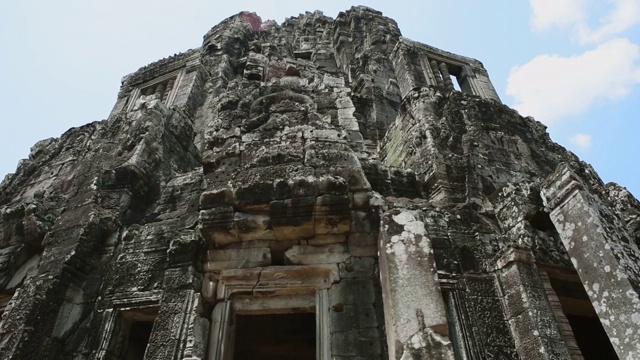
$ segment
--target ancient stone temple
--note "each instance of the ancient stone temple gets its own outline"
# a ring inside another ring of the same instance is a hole
[[[354,7],[332,19],[317,11],[290,18],[280,25],[247,12],[230,17],[205,34],[202,46],[152,63],[125,77],[112,112],[107,119],[71,129],[58,138],[41,141],[0,186],[0,359],[38,359],[242,359],[401,360],[420,359],[640,359],[640,204],[627,190],[615,184],[604,184],[590,166],[550,139],[543,125],[502,104],[481,62],[405,39],[394,21],[367,7]]]

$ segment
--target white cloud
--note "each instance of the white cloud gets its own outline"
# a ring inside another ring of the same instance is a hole
[[[599,21],[599,25],[595,27],[589,26],[587,22],[590,10],[594,10],[595,6],[589,6],[589,0],[529,0],[532,11],[532,25],[535,30],[540,31],[546,30],[554,26],[561,27],[571,26],[577,36],[578,41],[583,44],[598,43],[622,33],[640,22],[640,0],[609,0],[608,3],[611,9],[606,15],[594,14]]]
[[[636,0],[611,0],[614,4],[612,10],[606,15],[600,19],[600,26],[594,29],[592,29],[584,23],[581,23],[576,26],[579,41],[582,43],[598,43],[610,37],[620,34],[640,22],[640,1]]]
[[[580,150],[583,151],[587,151],[591,148],[592,144],[592,136],[588,134],[582,134],[580,133],[573,136],[569,139],[569,142],[575,146]]]
[[[532,24],[535,29],[541,31],[554,26],[565,26],[574,24],[583,21],[585,17],[586,4],[586,0],[530,0],[530,5],[533,12]]]
[[[597,101],[618,99],[627,95],[636,84],[640,83],[640,47],[626,39],[613,39],[589,51],[577,56],[563,57],[556,55],[539,55],[526,64],[513,68],[509,76],[506,93],[515,98],[514,108],[524,115],[530,115],[549,125],[567,116],[582,113]]]

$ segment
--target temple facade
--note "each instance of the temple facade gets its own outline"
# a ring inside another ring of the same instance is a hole
[[[152,63],[125,77],[109,118],[71,129],[58,138],[37,142],[28,158],[0,184],[0,359],[218,360],[287,359],[349,360],[474,359],[640,359],[640,203],[623,187],[602,182],[592,167],[550,140],[544,125],[502,104],[481,62],[404,38],[394,20],[361,5],[330,18],[319,12],[302,14],[278,24],[244,12],[228,18],[205,34],[202,46]]]

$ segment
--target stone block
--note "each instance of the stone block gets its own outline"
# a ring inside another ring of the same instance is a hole
[[[217,281],[212,273],[205,273],[203,278],[202,285],[201,294],[204,300],[205,301],[211,304],[215,303],[217,285]]]
[[[219,250],[217,249],[208,250],[206,262],[204,266],[204,272],[219,272],[223,270],[229,269],[250,268],[263,266],[267,266],[271,264],[271,255],[269,247],[263,248],[228,249]]]
[[[328,288],[339,279],[339,271],[337,265],[331,264],[316,264],[318,265],[295,266],[272,266],[264,269],[260,274],[260,280],[257,287],[302,286],[318,289],[323,289]]]
[[[244,206],[256,204],[267,204],[273,200],[274,200],[274,184],[270,181],[255,181],[246,185],[239,187],[235,191],[235,196],[238,203],[244,205]]]
[[[199,219],[201,236],[209,243],[217,245],[222,245],[239,241],[233,225],[234,219],[234,211],[232,206],[219,206],[209,209],[200,211]]]
[[[344,305],[331,307],[331,332],[341,332],[358,329],[373,328],[377,328],[378,324],[376,312],[372,304],[360,304],[356,305]]]
[[[244,241],[227,244],[224,248],[227,249],[235,249],[250,248],[269,247],[272,242],[272,240],[248,240]]]
[[[344,244],[332,244],[330,245],[319,246],[305,245],[295,245],[285,252],[285,261],[289,263],[298,265],[315,264],[336,263],[340,263],[346,260],[349,256],[349,255]]]
[[[282,200],[290,198],[309,197],[316,197],[318,194],[318,185],[315,177],[310,176],[306,177],[297,177],[290,179],[276,181],[274,185],[274,199],[278,200]]]
[[[355,154],[350,151],[322,150],[317,149],[305,151],[305,165],[316,168],[332,166],[353,167],[359,167],[360,164]]]
[[[351,227],[350,202],[348,195],[334,196],[336,195],[322,195],[317,198],[316,204],[314,209],[315,225],[315,234],[340,234],[349,232]]]
[[[305,312],[315,312],[315,293],[311,292],[303,293],[299,293],[291,292],[287,294],[283,294],[277,291],[281,289],[271,290],[265,290],[267,296],[261,296],[260,288],[250,296],[238,295],[234,300],[234,307],[235,313],[240,315],[247,314],[251,315],[258,314],[262,315],[267,314],[281,314]]]
[[[331,351],[333,355],[352,356],[362,355],[367,356],[380,356],[382,352],[381,338],[377,328],[370,328],[366,329],[359,329],[343,332],[331,333]]]
[[[349,251],[352,256],[359,257],[378,257],[378,234],[362,233],[350,233],[348,236]]]
[[[301,244],[316,245],[316,246],[323,245],[335,244],[340,243],[345,243],[347,240],[347,234],[318,234],[312,238],[305,240],[300,240]]]
[[[269,216],[263,215],[256,215],[238,212],[234,213],[234,227],[238,237],[242,241],[267,240],[275,240],[275,236],[273,232],[270,228],[270,220]]]
[[[235,202],[233,190],[229,187],[218,187],[216,188],[208,189],[201,194],[200,199],[200,207],[203,209],[208,209],[216,206],[225,205],[231,205]]]
[[[184,267],[180,268],[167,269],[165,272],[162,285],[163,288],[169,290],[184,290],[182,289],[196,290],[201,288],[201,284],[202,276],[192,267]]]
[[[331,288],[331,302],[332,306],[338,306],[350,304],[373,304],[375,301],[375,293],[372,279],[343,279],[342,281]]]
[[[348,194],[348,185],[344,179],[338,177],[332,176],[324,176],[316,179],[317,184],[318,194],[321,195],[334,195],[336,196]]]
[[[354,192],[352,195],[352,199],[353,209],[363,210],[369,208],[370,202],[370,198],[372,197],[372,193],[368,191],[362,191],[358,192]]]
[[[277,240],[289,240],[311,238],[315,234],[314,213],[314,209],[316,201],[316,197],[301,197],[284,200],[278,200],[270,202],[270,213],[272,228]]]
[[[351,278],[373,278],[375,274],[375,259],[368,257],[352,257],[339,264],[340,277],[344,279]]]
[[[338,176],[344,179],[347,183],[350,191],[356,192],[361,191],[371,191],[371,185],[360,166],[355,167],[337,166],[331,166],[329,167],[324,167],[316,168],[314,172],[316,176],[320,177],[328,175]]]
[[[351,216],[352,222],[351,227],[351,231],[355,233],[378,233],[379,231],[380,218],[378,212],[373,210],[367,211],[353,210],[355,211],[351,211]]]

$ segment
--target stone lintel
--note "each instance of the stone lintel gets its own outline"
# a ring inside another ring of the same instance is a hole
[[[316,296],[315,291],[301,294],[293,294],[286,296],[264,297],[258,297],[242,295],[235,297],[233,302],[233,306],[236,314],[243,315],[282,314],[289,313],[314,312],[316,304]]]
[[[249,295],[270,296],[289,295],[293,293],[306,293],[310,289],[314,290],[330,288],[333,283],[339,281],[339,270],[337,264],[320,264],[316,265],[288,266],[276,266],[245,269],[222,270],[218,278],[217,299],[230,299],[234,293]]]
[[[295,245],[285,252],[285,258],[292,264],[302,265],[315,264],[321,264],[340,263],[346,260],[350,256],[344,244],[331,244],[329,245],[318,246],[308,245]]]
[[[267,266],[271,264],[271,253],[269,247],[259,247],[255,248],[221,249],[211,249],[207,251],[207,261],[204,265],[204,272],[219,272],[224,269],[241,268],[251,268],[263,266]]]

